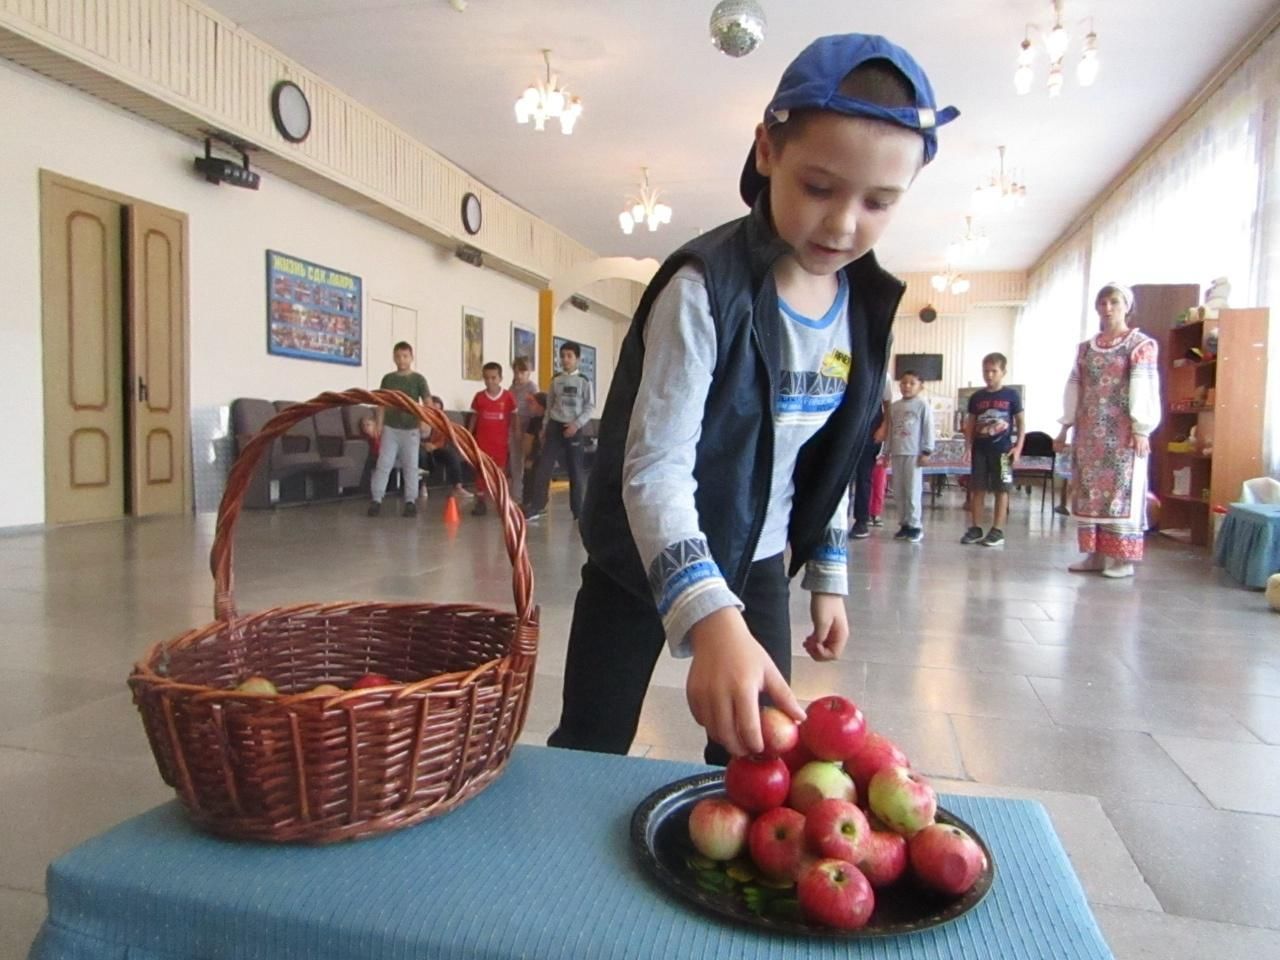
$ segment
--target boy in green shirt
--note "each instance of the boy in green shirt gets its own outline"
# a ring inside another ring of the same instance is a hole
[[[403,516],[416,516],[416,498],[418,490],[418,453],[420,438],[420,420],[407,412],[377,407],[374,429],[379,439],[379,452],[371,483],[372,502],[367,512],[370,517],[379,515],[391,470],[398,465],[402,474],[404,502]],[[401,391],[420,403],[430,396],[428,384],[422,375],[412,370],[414,355],[411,345],[401,340],[393,347],[393,354],[396,370],[385,375],[381,380],[380,389]]]

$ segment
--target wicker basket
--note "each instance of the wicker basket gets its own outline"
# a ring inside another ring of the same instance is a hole
[[[323,843],[357,838],[408,825],[450,811],[483,789],[502,771],[525,720],[539,635],[523,516],[510,501],[504,477],[469,435],[441,414],[398,392],[354,390],[325,394],[278,414],[251,440],[233,466],[220,508],[212,554],[216,621],[151,647],[128,679],[160,772],[197,824],[220,835],[265,841]],[[352,602],[297,604],[240,616],[233,605],[232,534],[253,469],[275,438],[318,410],[359,403],[409,411],[426,425],[446,431],[496,497],[513,568],[515,613],[471,604]],[[386,675],[397,684],[328,694],[308,692],[318,684],[333,683],[345,688],[370,671]],[[247,694],[232,688],[255,673],[272,679],[282,695]]]

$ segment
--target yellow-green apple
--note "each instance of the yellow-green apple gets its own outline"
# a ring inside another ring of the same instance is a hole
[[[850,801],[836,798],[828,798],[820,801],[810,808],[805,816],[805,838],[808,848],[821,857],[842,860],[857,864],[871,831],[866,815],[858,806]]]
[[[819,760],[809,762],[793,773],[787,801],[788,805],[806,815],[811,808],[821,800],[833,798],[855,802],[856,796],[854,782],[837,763]]]
[[[909,842],[910,861],[916,876],[927,886],[946,894],[958,896],[967,892],[986,869],[987,861],[983,850],[967,832],[953,825],[936,823],[926,827],[912,837]]]
[[[906,767],[895,766],[882,769],[871,778],[868,794],[870,808],[891,830],[909,837],[934,822],[936,811],[936,795],[926,780]]]
[[[344,692],[340,687],[334,684],[326,683],[322,683],[312,688],[308,693],[314,694],[337,695]]]
[[[870,883],[852,863],[837,859],[823,859],[809,867],[798,879],[797,895],[801,912],[809,921],[844,930],[860,929],[868,923],[875,906],[875,895]]]
[[[797,746],[799,739],[799,724],[784,712],[772,706],[767,706],[760,709],[761,730],[764,743],[763,757],[782,757]]]
[[[733,757],[727,765],[725,776],[725,788],[730,800],[750,813],[760,813],[779,806],[786,801],[790,785],[790,773],[782,760],[777,758]]]
[[[908,847],[906,839],[899,834],[886,830],[878,830],[873,827],[864,844],[861,856],[854,863],[860,869],[874,888],[886,887],[898,881],[906,870],[908,859]]]
[[[813,701],[806,710],[806,717],[800,726],[801,741],[817,759],[840,761],[856,753],[866,734],[865,720],[859,708],[851,701],[843,697],[832,695]]]
[[[254,675],[243,680],[236,688],[237,692],[264,695],[276,695],[278,691],[274,683],[267,678],[259,675]]]
[[[748,846],[752,861],[767,876],[776,880],[795,880],[806,856],[804,835],[805,817],[798,812],[787,807],[776,807],[759,815],[751,824],[748,834]]]
[[[688,827],[690,838],[699,853],[711,860],[726,861],[739,856],[744,850],[751,818],[748,813],[724,797],[708,797],[699,801],[690,812]]]
[[[910,763],[904,753],[890,740],[877,732],[872,731],[867,734],[858,750],[852,755],[844,759],[844,768],[852,776],[856,786],[859,798],[865,801],[868,794],[869,783],[874,774],[885,767],[894,766],[910,767]]]

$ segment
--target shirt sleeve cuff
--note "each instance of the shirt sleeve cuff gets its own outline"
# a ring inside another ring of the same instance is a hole
[[[702,581],[696,591],[692,590],[679,597],[663,617],[663,621],[669,648],[673,656],[684,658],[693,656],[689,632],[700,620],[722,608],[731,607],[741,610],[743,605],[722,578],[717,577]]]
[[[847,564],[829,561],[809,561],[806,565],[801,588],[813,593],[823,593],[844,596],[849,595]]]

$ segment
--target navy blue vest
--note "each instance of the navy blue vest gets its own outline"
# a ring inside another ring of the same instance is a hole
[[[648,286],[623,343],[601,420],[598,447],[581,520],[582,540],[593,563],[634,594],[651,600],[648,582],[621,499],[622,473],[628,429],[643,367],[645,322],[658,295],[681,265],[697,263],[705,278],[716,335],[717,355],[695,457],[696,509],[711,552],[732,591],[742,591],[764,521],[769,499],[774,443],[773,419],[779,382],[781,321],[772,265],[790,249],[774,232],[767,217],[767,190],[750,215],[695,238],[668,257]],[[906,287],[879,267],[871,252],[845,268],[850,285],[849,314],[853,362],[845,397],[822,428],[801,448],[794,475],[796,492],[789,527],[792,577],[815,552],[853,472],[881,405],[893,318]]]

